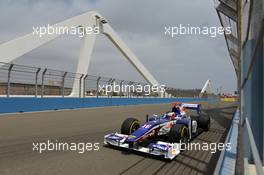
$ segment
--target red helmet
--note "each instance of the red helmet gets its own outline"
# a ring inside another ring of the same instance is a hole
[[[173,113],[171,117],[171,119],[176,119],[176,113]]]
[[[183,104],[180,102],[176,102],[172,103],[173,108],[175,106],[177,106]]]

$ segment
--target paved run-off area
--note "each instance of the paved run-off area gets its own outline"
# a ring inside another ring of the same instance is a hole
[[[56,111],[36,113],[29,113],[9,115],[0,117],[0,174],[4,175],[8,174],[12,175],[59,174],[63,175],[82,174],[103,174],[107,175],[116,174],[212,174],[220,152],[213,154],[208,151],[184,151],[172,161],[169,161],[142,154],[137,154],[118,149],[112,149],[107,147],[103,147],[103,136],[108,133],[117,131],[119,132],[122,121],[128,116],[132,116],[144,121],[146,113],[153,114],[160,114],[170,110],[170,104],[164,104],[160,105],[125,106],[101,108],[94,108],[75,110]],[[220,107],[202,111],[211,115],[211,130],[203,133],[193,140],[193,142],[205,142],[209,143],[216,142],[224,142],[235,108],[232,104],[221,104]],[[32,142],[46,142],[47,140],[71,143],[88,142],[99,142],[100,149],[97,151],[90,151],[80,154],[75,151],[51,151],[40,154],[32,149]]]

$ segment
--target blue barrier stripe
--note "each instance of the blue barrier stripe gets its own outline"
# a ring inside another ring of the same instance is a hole
[[[131,105],[135,105],[154,104],[169,103],[177,101],[182,102],[189,102],[191,101],[196,102],[203,101],[207,101],[207,98],[43,98],[21,97],[14,97],[12,98],[0,98],[0,113],[11,113],[22,112],[43,111],[48,110],[69,109],[86,108],[95,107],[120,106]]]

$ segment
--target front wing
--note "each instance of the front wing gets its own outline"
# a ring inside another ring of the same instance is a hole
[[[104,136],[104,144],[106,145],[110,145],[122,148],[124,148],[132,150],[149,154],[153,155],[162,156],[167,159],[172,159],[176,157],[180,152],[180,144],[178,143],[170,143],[161,141],[157,141],[153,143],[151,143],[146,147],[140,146],[130,147],[128,143],[125,142],[125,141],[128,136],[128,135],[121,134],[117,133],[112,133]]]

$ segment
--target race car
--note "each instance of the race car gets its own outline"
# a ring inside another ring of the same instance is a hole
[[[195,104],[175,102],[177,103],[174,103],[171,111],[159,116],[158,115],[146,116],[146,122],[140,124],[139,120],[135,118],[129,118],[125,119],[121,126],[121,133],[111,133],[104,136],[104,145],[110,145],[137,151],[147,153],[147,154],[163,156],[167,159],[172,159],[176,157],[182,150],[182,144],[185,143],[186,144],[191,141],[194,137],[198,135],[202,132],[210,130],[210,117],[206,115],[202,115],[201,110],[201,104]],[[186,110],[195,110],[197,114],[196,116],[188,116]]]

